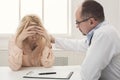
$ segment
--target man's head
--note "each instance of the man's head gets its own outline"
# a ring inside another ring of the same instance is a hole
[[[77,9],[76,14],[76,20],[77,28],[79,28],[79,29],[83,34],[84,35],[85,35],[95,27],[101,22],[104,21],[104,17],[105,19],[104,15],[104,11],[102,6],[97,2],[93,0],[85,0],[87,1],[83,2],[81,6]]]

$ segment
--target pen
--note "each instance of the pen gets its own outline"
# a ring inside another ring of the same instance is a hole
[[[40,75],[47,75],[52,74],[56,74],[56,72],[44,72],[42,73],[37,73]]]

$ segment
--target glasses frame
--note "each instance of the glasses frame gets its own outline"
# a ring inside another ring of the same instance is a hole
[[[77,21],[76,19],[76,24],[78,25],[82,23],[83,22],[87,21],[91,18],[93,17],[89,17],[89,18],[84,19],[81,21]]]

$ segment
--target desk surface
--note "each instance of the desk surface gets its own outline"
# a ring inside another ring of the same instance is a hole
[[[58,71],[63,70],[68,71],[72,71],[75,73],[71,76],[70,80],[80,80],[80,66],[76,66],[78,65],[74,66],[54,66],[50,68],[36,67],[25,67],[18,71],[12,71],[9,67],[5,66],[7,67],[0,67],[0,80],[39,80],[37,79],[31,79],[23,78],[23,75],[26,75],[24,74],[30,71],[34,70],[45,71],[43,70],[51,71],[55,70]],[[53,80],[51,79],[38,79],[41,80]]]

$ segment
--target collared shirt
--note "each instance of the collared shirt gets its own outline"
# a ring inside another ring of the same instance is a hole
[[[94,34],[92,38],[92,41],[90,46],[87,46],[85,42],[86,41],[86,37],[81,40],[70,39],[56,38],[55,41],[55,47],[60,48],[66,50],[75,51],[82,52],[86,52],[86,56],[85,56],[84,60],[81,65],[81,69],[80,71],[81,79],[79,80],[120,80],[120,33],[111,25],[105,22],[103,22],[97,26],[95,27],[99,27],[97,29],[93,29]],[[93,32],[91,30],[91,32],[89,34]]]
[[[104,21],[99,24],[94,28],[86,35],[87,37],[86,41],[84,42],[87,43],[88,46],[90,46],[92,38],[94,34],[94,31],[98,29],[101,25],[106,23],[106,21]]]

